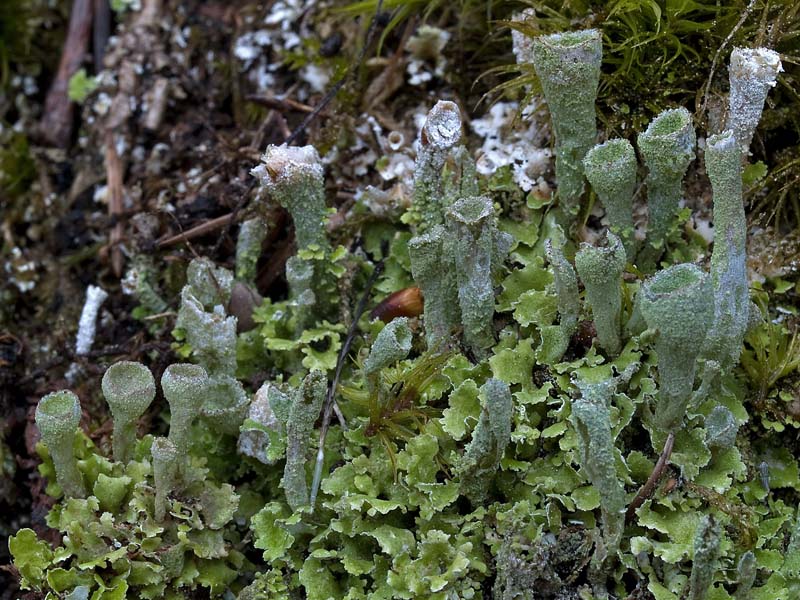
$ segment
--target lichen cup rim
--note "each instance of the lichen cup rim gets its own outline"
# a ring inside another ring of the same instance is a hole
[[[102,392],[113,413],[121,412],[136,417],[140,416],[153,401],[156,391],[155,380],[150,370],[141,363],[133,361],[121,361],[111,365],[104,374],[101,383]]]
[[[81,410],[79,399],[74,393],[68,390],[62,390],[48,394],[40,399],[35,412],[35,419],[43,437],[50,437],[51,434],[62,435],[73,432],[78,426],[80,422]]]

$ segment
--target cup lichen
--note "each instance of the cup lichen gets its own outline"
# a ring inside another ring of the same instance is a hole
[[[597,132],[596,128],[595,103],[599,83],[602,54],[602,36],[599,30],[590,29],[581,31],[560,33],[534,38],[531,50],[534,68],[540,81],[551,116],[555,135],[557,195],[565,211],[573,215],[577,214],[581,196],[584,190],[583,158],[595,143]]]
[[[111,410],[114,422],[113,439],[113,457],[120,462],[127,463],[131,458],[133,448],[136,438],[136,429],[137,421],[155,398],[156,388],[153,376],[149,369],[139,362],[123,361],[114,364],[107,369],[102,379],[102,388],[103,394]]]
[[[41,398],[36,408],[35,419],[42,438],[47,447],[55,467],[57,481],[66,497],[77,498],[86,498],[86,490],[74,451],[76,433],[81,417],[81,407],[77,396],[70,391],[65,390],[51,393]]]

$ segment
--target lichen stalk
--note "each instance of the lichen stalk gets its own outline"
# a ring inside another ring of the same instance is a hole
[[[491,481],[499,469],[501,459],[510,440],[513,408],[512,396],[508,384],[500,380],[491,378],[481,388],[481,413],[471,441],[465,450],[464,456],[457,467],[461,491],[476,505],[482,503],[488,493]]]
[[[711,586],[717,569],[717,561],[720,550],[720,527],[712,515],[706,515],[701,519],[696,532],[694,542],[694,553],[689,585],[689,600],[704,600],[707,596],[708,590]]]
[[[458,200],[446,211],[447,227],[450,237],[451,251],[455,263],[458,288],[458,296],[465,343],[479,356],[494,343],[493,326],[494,302],[494,290],[491,279],[493,251],[496,227],[493,205],[491,199],[485,196],[475,196]]]
[[[713,294],[710,279],[706,273],[693,264],[678,264],[661,271],[643,284],[640,294],[640,308],[648,327],[656,332],[655,348],[658,358],[659,389],[655,412],[655,427],[662,431],[674,431],[681,426],[691,396],[694,383],[697,359],[704,339],[712,323],[714,312]]]
[[[155,498],[154,503],[156,521],[162,522],[168,511],[168,495],[177,487],[177,471],[179,463],[179,453],[175,445],[168,438],[158,437],[153,440],[151,447],[151,453],[153,461],[153,468],[155,491]]]
[[[453,258],[446,250],[446,233],[443,225],[437,225],[424,234],[411,239],[408,246],[412,275],[424,298],[424,309],[423,318],[428,349],[435,350],[445,344],[460,321],[460,314],[457,285]]]
[[[125,464],[130,460],[136,439],[136,429],[137,421],[155,398],[155,381],[149,369],[139,362],[123,361],[111,365],[106,371],[102,380],[102,388],[103,394],[111,410],[114,422],[112,445],[114,459]]]
[[[663,110],[638,137],[638,147],[648,171],[646,180],[648,212],[647,238],[650,245],[657,250],[663,249],[664,240],[676,216],[682,196],[682,182],[689,165],[695,157],[696,136],[691,115],[686,108]]]
[[[585,286],[587,303],[591,307],[599,344],[609,355],[616,356],[621,348],[621,338],[622,276],[626,263],[626,253],[621,241],[615,234],[608,232],[606,238],[606,245],[602,248],[583,243],[575,256],[575,265],[578,273]]]
[[[545,245],[545,251],[553,271],[555,292],[557,296],[557,306],[559,317],[559,325],[542,331],[542,336],[552,336],[552,351],[542,358],[545,363],[552,364],[560,360],[567,349],[572,336],[576,332],[580,310],[580,302],[577,276],[573,267],[565,257],[562,248],[552,244],[551,240],[546,240]]]
[[[776,85],[777,75],[783,70],[779,54],[767,48],[757,48],[753,49],[735,48],[731,53],[729,70],[730,92],[728,117],[725,129],[732,129],[742,155],[748,155],[753,135],[760,119],[769,90]]]
[[[252,285],[255,280],[257,263],[261,253],[261,249],[267,233],[267,226],[259,216],[245,220],[240,226],[236,249],[235,275],[238,280]]]
[[[286,426],[287,442],[286,463],[281,484],[284,489],[287,501],[293,511],[309,505],[308,487],[305,468],[310,436],[315,422],[319,415],[327,390],[327,379],[322,371],[312,371],[305,378],[299,388],[295,391]]]
[[[592,485],[600,494],[603,534],[603,544],[599,546],[595,558],[595,568],[598,569],[608,559],[612,559],[616,556],[624,530],[625,520],[625,492],[623,484],[617,475],[616,460],[610,413],[610,401],[617,387],[617,381],[613,379],[604,382],[591,384],[577,379],[576,383],[582,395],[572,403],[572,420],[580,437],[581,467],[588,477]]]
[[[704,355],[719,362],[724,370],[728,370],[738,363],[750,315],[750,307],[746,263],[746,220],[742,192],[741,158],[733,131],[728,131],[708,138],[706,152],[706,168],[713,190],[715,237],[710,269],[715,299],[714,324],[707,340]]]
[[[315,246],[320,249],[329,249],[324,225],[328,211],[325,201],[324,178],[324,170],[316,149],[312,146],[297,147],[284,145],[270,145],[262,157],[262,163],[251,171],[261,182],[275,199],[290,212],[294,223],[297,246],[300,251]]]
[[[595,103],[599,81],[602,53],[601,32],[592,29],[583,31],[561,33],[535,38],[532,45],[533,64],[542,87],[551,116],[555,135],[557,195],[565,211],[573,215],[578,213],[580,199],[584,189],[583,176],[583,158],[596,141]]]
[[[413,201],[413,209],[417,222],[417,233],[423,233],[432,227],[443,222],[443,207],[444,189],[441,174],[449,152],[460,140],[462,127],[460,111],[457,105],[450,101],[438,101],[429,112],[420,133],[417,145],[417,155],[415,163]]]
[[[85,498],[87,494],[74,452],[74,445],[81,414],[80,402],[75,394],[67,390],[47,394],[38,403],[35,415],[36,423],[55,467],[57,482],[66,497]]]
[[[621,238],[625,247],[629,260],[633,260],[635,253],[634,225],[632,208],[634,191],[636,186],[637,162],[635,152],[629,141],[622,139],[612,139],[591,149],[584,158],[583,164],[586,177],[606,210],[610,229]]]
[[[162,375],[161,384],[164,395],[170,407],[170,421],[169,440],[177,449],[180,455],[184,457],[188,454],[190,447],[190,431],[192,422],[200,415],[200,411],[203,404],[205,391],[209,384],[209,378],[207,373],[201,366],[183,363],[169,365]]]

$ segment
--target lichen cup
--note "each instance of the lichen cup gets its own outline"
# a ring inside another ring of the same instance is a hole
[[[693,264],[677,264],[661,271],[642,285],[640,308],[648,327],[658,332],[654,348],[658,355],[659,392],[655,413],[655,426],[665,431],[673,431],[681,425],[691,394],[695,378],[696,362],[714,318],[714,303],[712,286],[709,275]]]
[[[35,415],[36,423],[40,431],[42,439],[47,447],[54,464],[57,481],[66,497],[85,498],[86,491],[74,452],[74,442],[81,415],[81,409],[78,397],[70,391],[64,390],[45,395],[38,403]]]

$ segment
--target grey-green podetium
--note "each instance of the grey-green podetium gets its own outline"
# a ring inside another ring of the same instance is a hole
[[[67,390],[47,394],[38,403],[35,415],[36,424],[47,447],[54,464],[58,484],[66,497],[84,498],[87,492],[74,453],[74,445],[81,414],[80,402],[75,394]]]
[[[129,361],[123,361],[111,365],[106,371],[102,379],[102,392],[112,412],[114,423],[112,443],[114,459],[125,464],[130,460],[135,442],[137,421],[155,398],[156,389],[154,379],[149,369],[141,363]]]

